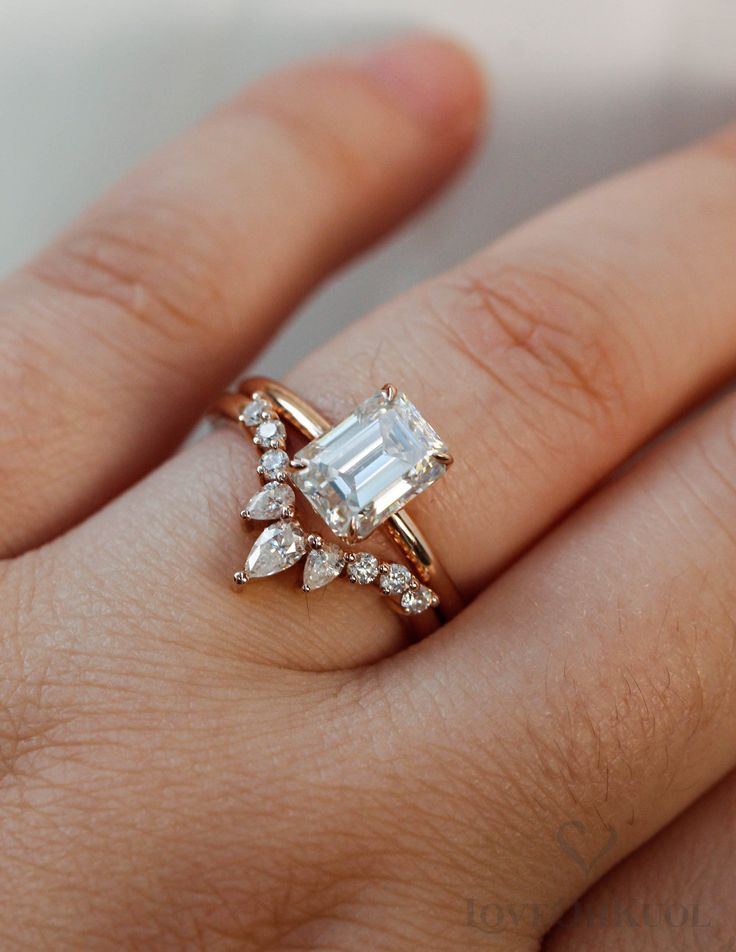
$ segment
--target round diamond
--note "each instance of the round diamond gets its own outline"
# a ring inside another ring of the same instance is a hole
[[[283,442],[286,437],[286,431],[283,422],[277,419],[262,421],[256,429],[253,439],[254,443],[259,446],[273,447]]]
[[[260,464],[264,476],[269,480],[276,480],[281,476],[286,475],[289,459],[287,453],[281,449],[268,449],[261,457]]]
[[[388,565],[386,571],[380,574],[379,585],[381,589],[385,594],[394,595],[399,595],[406,591],[410,584],[413,578],[411,573],[404,565],[393,563]]]
[[[263,420],[265,414],[273,415],[273,408],[267,401],[260,397],[255,397],[251,402],[246,405],[241,414],[241,418],[244,423],[249,426],[258,426]]]
[[[347,574],[351,580],[360,584],[368,584],[375,580],[379,573],[379,562],[375,555],[368,553],[358,553],[353,561],[348,563]]]
[[[401,607],[408,613],[415,614],[420,613],[431,607],[433,598],[433,592],[424,585],[420,585],[415,589],[409,589],[405,591],[401,598]]]

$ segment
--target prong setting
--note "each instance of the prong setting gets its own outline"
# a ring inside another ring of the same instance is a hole
[[[361,538],[359,530],[358,516],[352,516],[346,537],[346,540],[349,545],[355,545]]]

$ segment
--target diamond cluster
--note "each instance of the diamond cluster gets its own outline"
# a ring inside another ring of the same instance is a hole
[[[235,573],[235,582],[241,586],[253,578],[270,576],[286,570],[304,558],[302,588],[308,592],[325,586],[342,575],[357,586],[374,585],[382,594],[391,597],[406,614],[417,614],[439,605],[437,595],[417,579],[407,567],[398,563],[381,562],[373,553],[348,551],[314,533],[307,534],[296,518],[294,490],[288,480],[302,490],[299,478],[305,468],[298,455],[292,464],[285,449],[286,429],[276,410],[264,394],[256,393],[240,414],[240,423],[250,432],[253,443],[263,451],[257,469],[263,484],[240,513],[246,521],[269,521],[269,525],[261,531],[248,554],[243,570]],[[404,448],[411,458],[408,463],[416,469],[417,447],[407,450],[405,437]]]

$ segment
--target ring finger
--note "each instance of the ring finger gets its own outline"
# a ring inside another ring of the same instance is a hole
[[[455,452],[456,464],[442,482],[412,507],[456,584],[468,598],[646,438],[728,375],[736,353],[736,325],[731,318],[736,292],[733,222],[736,218],[736,166],[733,134],[722,135],[604,184],[532,222],[452,272],[417,289],[361,321],[307,359],[288,380],[334,420],[387,379],[404,388]],[[217,573],[241,560],[243,545],[223,529],[213,532],[212,512],[227,519],[251,489],[242,473],[248,450],[223,437],[182,456],[144,488],[151,500],[166,499],[168,559],[180,556],[184,535],[194,543],[213,594]],[[280,659],[294,651],[304,663],[314,640],[320,665],[329,663],[333,627],[324,627],[321,608],[326,597],[310,603],[319,620],[318,631],[304,602],[279,605],[280,624],[269,649]],[[334,644],[333,665],[372,658],[396,645],[394,623],[381,621],[381,607],[360,612],[350,626],[349,645]],[[218,606],[225,628],[240,632],[243,608],[221,584]],[[331,594],[334,617],[344,623],[351,610]],[[212,478],[198,477],[205,463],[192,464],[206,454]],[[253,596],[253,605],[270,602],[270,591]],[[295,638],[292,628],[310,628],[310,638]],[[184,509],[194,514],[183,529],[179,516]]]

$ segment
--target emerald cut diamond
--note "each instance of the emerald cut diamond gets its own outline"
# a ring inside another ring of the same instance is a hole
[[[337,536],[354,540],[364,539],[389,517],[430,486],[445,472],[450,457],[446,445],[404,394],[386,387],[362,403],[344,420],[297,452],[295,457],[301,464],[290,477],[319,515]]]

